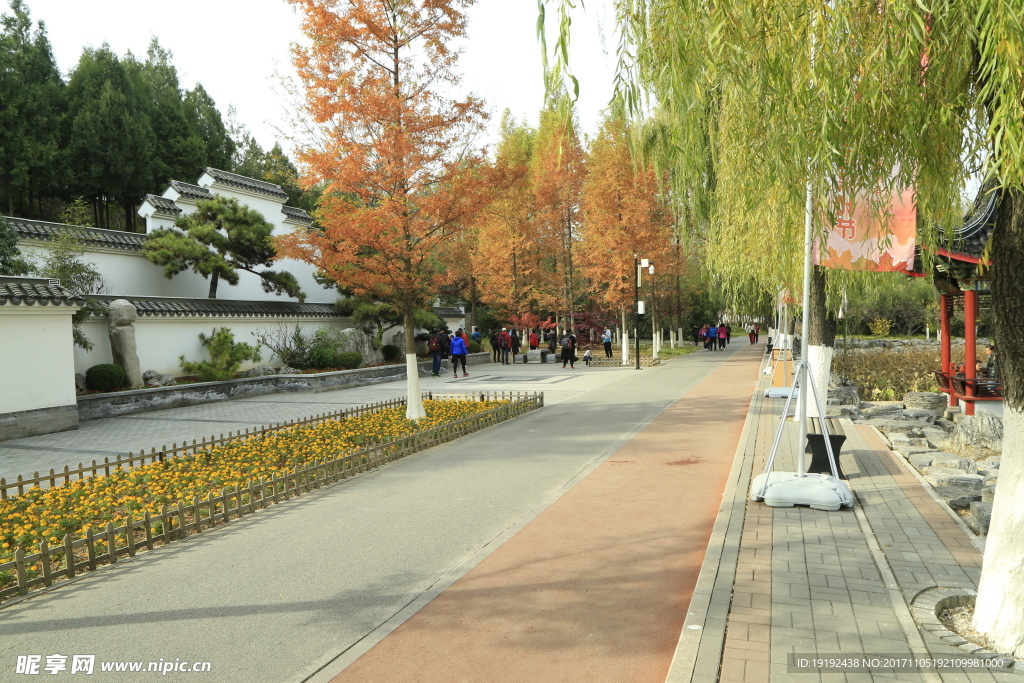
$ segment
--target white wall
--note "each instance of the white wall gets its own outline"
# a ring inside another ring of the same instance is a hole
[[[162,267],[149,262],[140,252],[124,250],[86,248],[83,260],[94,264],[110,287],[109,294],[129,296],[151,296],[197,298],[207,298],[210,282],[192,271],[183,272],[170,279],[164,277]],[[239,270],[240,282],[235,287],[222,280],[218,284],[217,298],[226,300],[287,301],[298,302],[297,298],[266,293],[262,290],[260,277]],[[313,280],[314,267],[310,264],[289,259],[275,263],[274,270],[286,270],[295,275],[307,297],[308,303],[334,303],[339,297],[337,290],[324,288]],[[45,255],[46,243],[37,241],[20,241],[19,246],[25,256],[38,260]]]
[[[307,334],[321,328],[343,329],[343,321],[287,318],[199,317],[144,317],[138,318],[134,324],[138,354],[142,371],[153,370],[178,376],[183,375],[178,358],[181,354],[189,361],[205,360],[208,356],[198,337],[200,332],[208,335],[217,327],[228,327],[234,334],[235,341],[256,344],[253,332],[274,330],[284,325],[292,330],[297,323]],[[89,319],[83,326],[83,331],[94,345],[94,349],[88,352],[78,347],[74,350],[74,372],[82,373],[93,365],[112,362],[106,317]],[[241,366],[243,370],[259,364],[281,365],[280,360],[265,346],[261,351],[261,363],[246,363]]]
[[[71,316],[77,308],[65,306],[21,306],[6,305],[0,307],[0,348],[4,362],[3,379],[0,383],[0,414],[75,404],[75,391],[73,361],[67,349],[72,342]]]

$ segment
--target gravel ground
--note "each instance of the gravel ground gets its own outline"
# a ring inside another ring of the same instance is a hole
[[[939,615],[940,621],[949,629],[971,642],[993,652],[999,652],[986,636],[973,629],[972,625],[974,606],[962,606],[944,610]]]

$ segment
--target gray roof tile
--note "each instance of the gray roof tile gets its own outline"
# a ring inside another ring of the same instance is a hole
[[[61,286],[57,280],[42,278],[0,276],[0,305],[52,305],[81,306],[85,304],[84,298]]]
[[[455,307],[433,307],[434,314],[444,318],[461,318],[466,314],[461,310]]]
[[[284,205],[286,206],[282,206],[282,213],[288,218],[297,221],[305,223],[309,225],[313,225],[313,220],[305,210],[300,208]]]
[[[146,194],[146,201],[150,202],[159,212],[171,215],[179,215],[183,212],[172,200],[158,195],[150,194]]]
[[[287,200],[288,195],[279,185],[213,168],[208,166],[204,172],[214,178],[216,182],[226,185],[271,196],[278,199]]]
[[[173,188],[184,198],[194,201],[213,198],[213,193],[206,189],[199,186],[175,180],[171,180],[169,185]]]
[[[309,318],[341,318],[333,304],[319,303],[303,303],[283,301],[244,301],[217,299],[202,299],[136,296],[97,295],[92,297],[105,306],[116,299],[126,299],[136,306],[138,316],[229,317],[286,317]]]
[[[3,217],[6,222],[19,238],[46,241],[55,239],[61,232],[69,232],[84,245],[139,251],[147,238],[145,234],[84,227],[12,217]]]

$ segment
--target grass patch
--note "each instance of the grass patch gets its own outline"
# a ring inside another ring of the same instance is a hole
[[[836,374],[845,377],[858,386],[860,399],[869,401],[888,400],[902,400],[907,392],[939,390],[932,371],[940,369],[941,353],[938,348],[922,348],[907,347],[895,349],[875,348],[842,350],[837,348],[833,361],[833,370]],[[960,346],[952,348],[952,359],[955,364],[962,364],[964,360],[964,347]],[[977,358],[984,359],[983,347],[979,346]]]

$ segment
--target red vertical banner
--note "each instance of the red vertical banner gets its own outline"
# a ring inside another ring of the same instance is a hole
[[[887,202],[876,195],[873,202],[866,192],[851,192],[840,180],[836,211],[836,223],[828,233],[825,254],[821,253],[820,245],[815,242],[815,264],[829,268],[868,271],[912,271],[916,240],[916,207],[912,188],[892,192]]]

